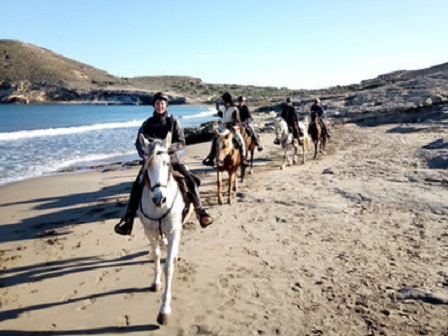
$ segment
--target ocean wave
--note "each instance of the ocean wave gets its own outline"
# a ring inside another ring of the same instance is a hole
[[[62,128],[36,129],[38,130],[23,130],[19,131],[11,132],[0,133],[0,141],[9,141],[21,139],[40,137],[47,137],[63,135],[76,134],[100,130],[109,129],[125,128],[140,127],[144,120],[133,120],[133,121],[110,123],[105,123],[82,126]]]
[[[8,171],[6,176],[0,170],[0,186],[15,182],[47,175],[57,174],[64,171],[65,169],[72,168],[78,169],[92,166],[93,167],[102,163],[119,162],[123,161],[124,158],[128,159],[132,156],[136,157],[132,159],[137,159],[138,157],[135,151],[126,151],[107,154],[97,154],[83,155],[62,159],[50,158],[44,162],[38,162],[31,167],[24,164],[16,164],[14,171]]]
[[[211,109],[206,111],[204,111],[196,114],[190,115],[186,115],[179,118],[183,119],[191,119],[196,118],[207,117],[212,116],[217,113],[215,110]]]

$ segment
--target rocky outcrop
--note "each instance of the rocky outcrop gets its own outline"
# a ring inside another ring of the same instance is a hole
[[[389,75],[383,75],[373,80],[367,81],[357,90],[338,95],[319,96],[327,116],[341,119],[347,122],[354,122],[391,117],[401,114],[412,114],[418,117],[419,113],[437,112],[448,106],[448,66],[433,67],[440,70],[429,74],[423,71],[413,72],[419,75],[412,78],[408,72],[399,71]],[[300,116],[308,115],[315,96],[297,96],[293,98],[296,110]],[[281,111],[282,102],[259,108],[258,112]]]
[[[64,86],[57,86],[46,82],[36,83],[32,83],[23,80],[10,83],[0,83],[0,103],[40,104],[47,103],[101,104],[102,105],[144,105],[151,104],[154,92],[150,91],[133,89],[95,89],[91,90],[75,89]],[[171,94],[170,98],[172,104],[184,104],[188,101],[186,97]]]

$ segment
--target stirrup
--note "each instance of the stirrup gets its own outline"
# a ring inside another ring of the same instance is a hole
[[[203,160],[202,163],[203,165],[207,166],[211,166],[213,167],[214,165],[213,160],[209,158],[207,158]]]
[[[197,217],[199,221],[202,228],[205,228],[213,223],[213,220],[211,216],[203,209],[198,213],[197,212]]]
[[[131,235],[133,227],[133,223],[132,220],[126,220],[124,217],[120,219],[119,223],[115,225],[114,229],[117,234],[122,235]]]

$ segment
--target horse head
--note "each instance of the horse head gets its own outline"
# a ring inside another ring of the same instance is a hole
[[[282,117],[275,117],[275,131],[276,137],[275,142],[279,144],[281,144],[285,142],[287,138],[289,133],[287,124]]]
[[[152,195],[152,200],[157,207],[162,207],[166,205],[166,196],[167,188],[171,181],[171,170],[170,157],[168,153],[168,149],[171,143],[171,132],[167,136],[163,141],[159,139],[147,139],[141,133],[139,140],[142,145],[144,162],[143,169],[145,183]]]
[[[217,156],[217,160],[218,166],[223,166],[225,162],[226,161],[227,161],[231,158],[235,151],[235,147],[233,143],[233,137],[231,132],[227,129],[225,131],[219,134],[217,141],[218,150],[217,151],[218,155]]]

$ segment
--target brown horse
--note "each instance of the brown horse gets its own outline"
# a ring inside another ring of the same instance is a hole
[[[237,188],[237,172],[238,168],[241,168],[241,180],[244,180],[245,171],[245,167],[242,163],[242,160],[240,150],[235,146],[234,135],[227,129],[220,133],[219,134],[216,142],[217,148],[217,176],[218,198],[218,202],[221,206],[223,204],[222,189],[222,176],[224,171],[227,171],[229,176],[228,185],[228,204],[231,204],[232,200],[232,191],[235,192]]]
[[[249,173],[251,175],[253,174],[253,170],[254,154],[255,150],[257,147],[254,137],[251,130],[247,127],[242,127],[245,129],[242,133],[245,144],[246,150],[246,159],[248,163]],[[250,159],[249,157],[250,154]]]
[[[325,134],[324,133],[321,125],[319,121],[318,122],[317,114],[313,113],[312,112],[311,118],[311,122],[308,127],[308,132],[314,144],[315,151],[314,154],[314,159],[316,159],[318,150],[318,146],[319,146],[319,150],[321,154],[323,154],[325,149],[327,135]]]

